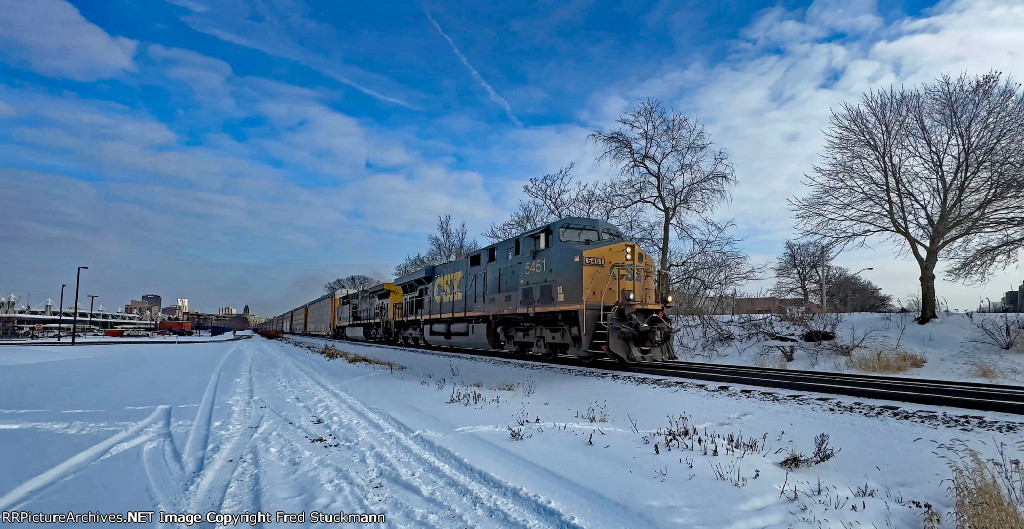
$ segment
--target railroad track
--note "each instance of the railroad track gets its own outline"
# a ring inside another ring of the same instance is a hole
[[[428,348],[346,341],[322,337],[315,338],[374,347],[395,348],[419,352],[461,354],[507,360],[524,360],[564,367],[589,369],[617,373],[643,374],[731,384],[737,384],[902,402],[1024,415],[1024,387],[1018,386],[853,374],[778,369],[690,362],[649,362],[638,364],[625,364],[610,360],[598,360],[587,364],[568,357],[558,357],[548,360],[536,355],[513,356],[503,351],[432,347]]]

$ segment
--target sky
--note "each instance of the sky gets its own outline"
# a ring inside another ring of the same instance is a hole
[[[60,284],[74,285],[76,267],[84,265],[81,296],[92,293],[109,310],[147,293],[189,298],[193,310],[249,305],[254,314],[273,316],[320,295],[324,281],[358,272],[386,278],[406,254],[422,251],[438,215],[450,213],[476,233],[505,218],[521,197],[522,183],[574,161],[576,176],[588,182],[608,177],[613,169],[597,163],[589,132],[606,129],[639,101],[650,96],[702,121],[734,163],[738,180],[731,202],[714,214],[720,220],[732,219],[753,263],[769,263],[795,234],[787,199],[807,193],[801,181],[818,159],[831,108],[874,87],[921,84],[945,73],[1002,71],[1024,79],[1024,2],[1007,0],[910,1],[888,0],[608,2],[597,0],[480,2],[341,2],[290,0],[0,0],[0,292],[30,298],[33,306],[59,297]],[[878,239],[870,247],[841,254],[835,263],[857,270],[899,300],[916,291],[918,270],[899,247]],[[1014,266],[983,286],[938,282],[938,295],[954,308],[970,308],[1021,283],[1024,272]]]

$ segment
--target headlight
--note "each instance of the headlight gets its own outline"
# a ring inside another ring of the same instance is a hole
[[[632,254],[633,248],[631,245],[627,245],[625,249],[625,259],[628,261],[632,261]]]
[[[630,302],[631,302],[635,300],[635,295],[633,291],[629,290],[626,290],[622,291],[622,296],[625,301]]]
[[[673,301],[673,297],[672,295],[668,295],[667,297],[666,295],[665,302],[668,303],[672,303]]]

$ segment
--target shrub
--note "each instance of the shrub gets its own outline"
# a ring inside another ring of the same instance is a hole
[[[261,337],[268,339],[279,339],[283,337],[283,332],[279,330],[266,329],[264,330],[259,330],[258,333]]]
[[[977,342],[994,345],[1004,350],[1008,350],[1024,343],[1024,320],[1018,316],[1011,318],[1009,314],[1004,314],[1002,318],[994,317],[979,317],[976,321],[973,317],[972,321],[981,333],[981,337],[973,341]]]
[[[954,515],[958,529],[1024,529],[1024,516],[1022,516],[1019,503],[1013,501],[1014,489],[1005,486],[1007,473],[1011,479],[1020,476],[1020,462],[1016,460],[1016,470],[984,461],[974,449],[966,448],[958,453],[959,458],[950,463],[953,474],[951,491],[955,497]],[[1003,475],[1002,483],[999,475]]]
[[[819,464],[834,458],[837,452],[829,446],[829,435],[825,433],[821,433],[815,437],[814,441],[815,445],[814,451],[810,457],[805,456],[799,453],[791,451],[780,463],[781,466],[790,470]]]
[[[865,372],[878,373],[902,373],[914,368],[921,368],[928,360],[922,355],[899,350],[889,351],[878,350],[873,353],[853,353],[847,360],[847,367]]]

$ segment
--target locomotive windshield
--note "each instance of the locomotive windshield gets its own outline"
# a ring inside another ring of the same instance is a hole
[[[618,229],[614,228],[606,228],[602,230],[601,239],[603,240],[622,239],[622,234]]]

